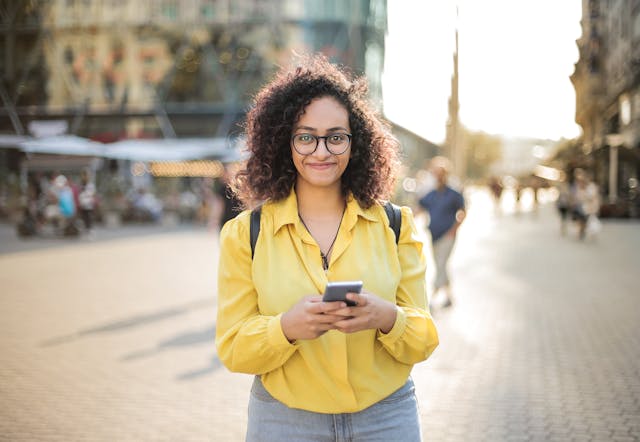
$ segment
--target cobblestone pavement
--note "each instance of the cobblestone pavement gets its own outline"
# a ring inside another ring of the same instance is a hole
[[[216,235],[199,228],[167,231],[153,231],[143,236],[97,234],[96,241],[32,241],[24,245],[2,241],[0,254],[0,441],[242,441],[251,376],[228,373],[217,361],[213,344],[215,319]],[[482,194],[473,200],[450,265],[457,299],[452,309],[434,309],[442,343],[430,359],[413,370],[426,441],[640,441],[640,273],[640,223],[606,220],[599,238],[580,242],[571,235],[561,237],[551,205],[532,213],[494,215]]]

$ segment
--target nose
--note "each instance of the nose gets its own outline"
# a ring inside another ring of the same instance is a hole
[[[318,145],[316,149],[315,153],[324,156],[329,156],[332,154],[331,153],[328,148],[327,143],[327,137],[318,137]],[[323,147],[321,152],[320,148],[321,150],[320,145],[322,141]]]

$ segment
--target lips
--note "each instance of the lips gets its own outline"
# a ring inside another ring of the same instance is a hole
[[[335,166],[337,164],[333,163],[307,163],[306,166],[312,169],[321,171],[329,169]]]

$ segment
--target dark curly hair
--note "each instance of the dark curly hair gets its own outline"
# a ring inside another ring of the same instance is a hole
[[[256,95],[253,106],[248,113],[245,127],[247,148],[249,157],[245,165],[235,176],[234,191],[247,207],[268,200],[279,200],[288,196],[296,180],[297,172],[292,159],[290,141],[294,125],[312,100],[323,97],[333,97],[347,109],[352,136],[351,155],[348,165],[341,178],[342,192],[346,197],[350,191],[362,207],[368,208],[376,202],[389,197],[393,190],[398,165],[398,141],[391,133],[389,125],[367,100],[368,86],[365,78],[352,76],[347,70],[331,63],[322,55],[304,56],[295,67],[281,69],[272,80]]]

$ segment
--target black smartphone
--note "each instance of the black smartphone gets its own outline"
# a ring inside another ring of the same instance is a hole
[[[346,299],[346,293],[360,293],[362,289],[363,283],[362,281],[338,281],[336,282],[329,282],[326,286],[323,298],[323,302],[328,302],[341,301],[346,302],[348,306],[355,306],[356,302]]]

